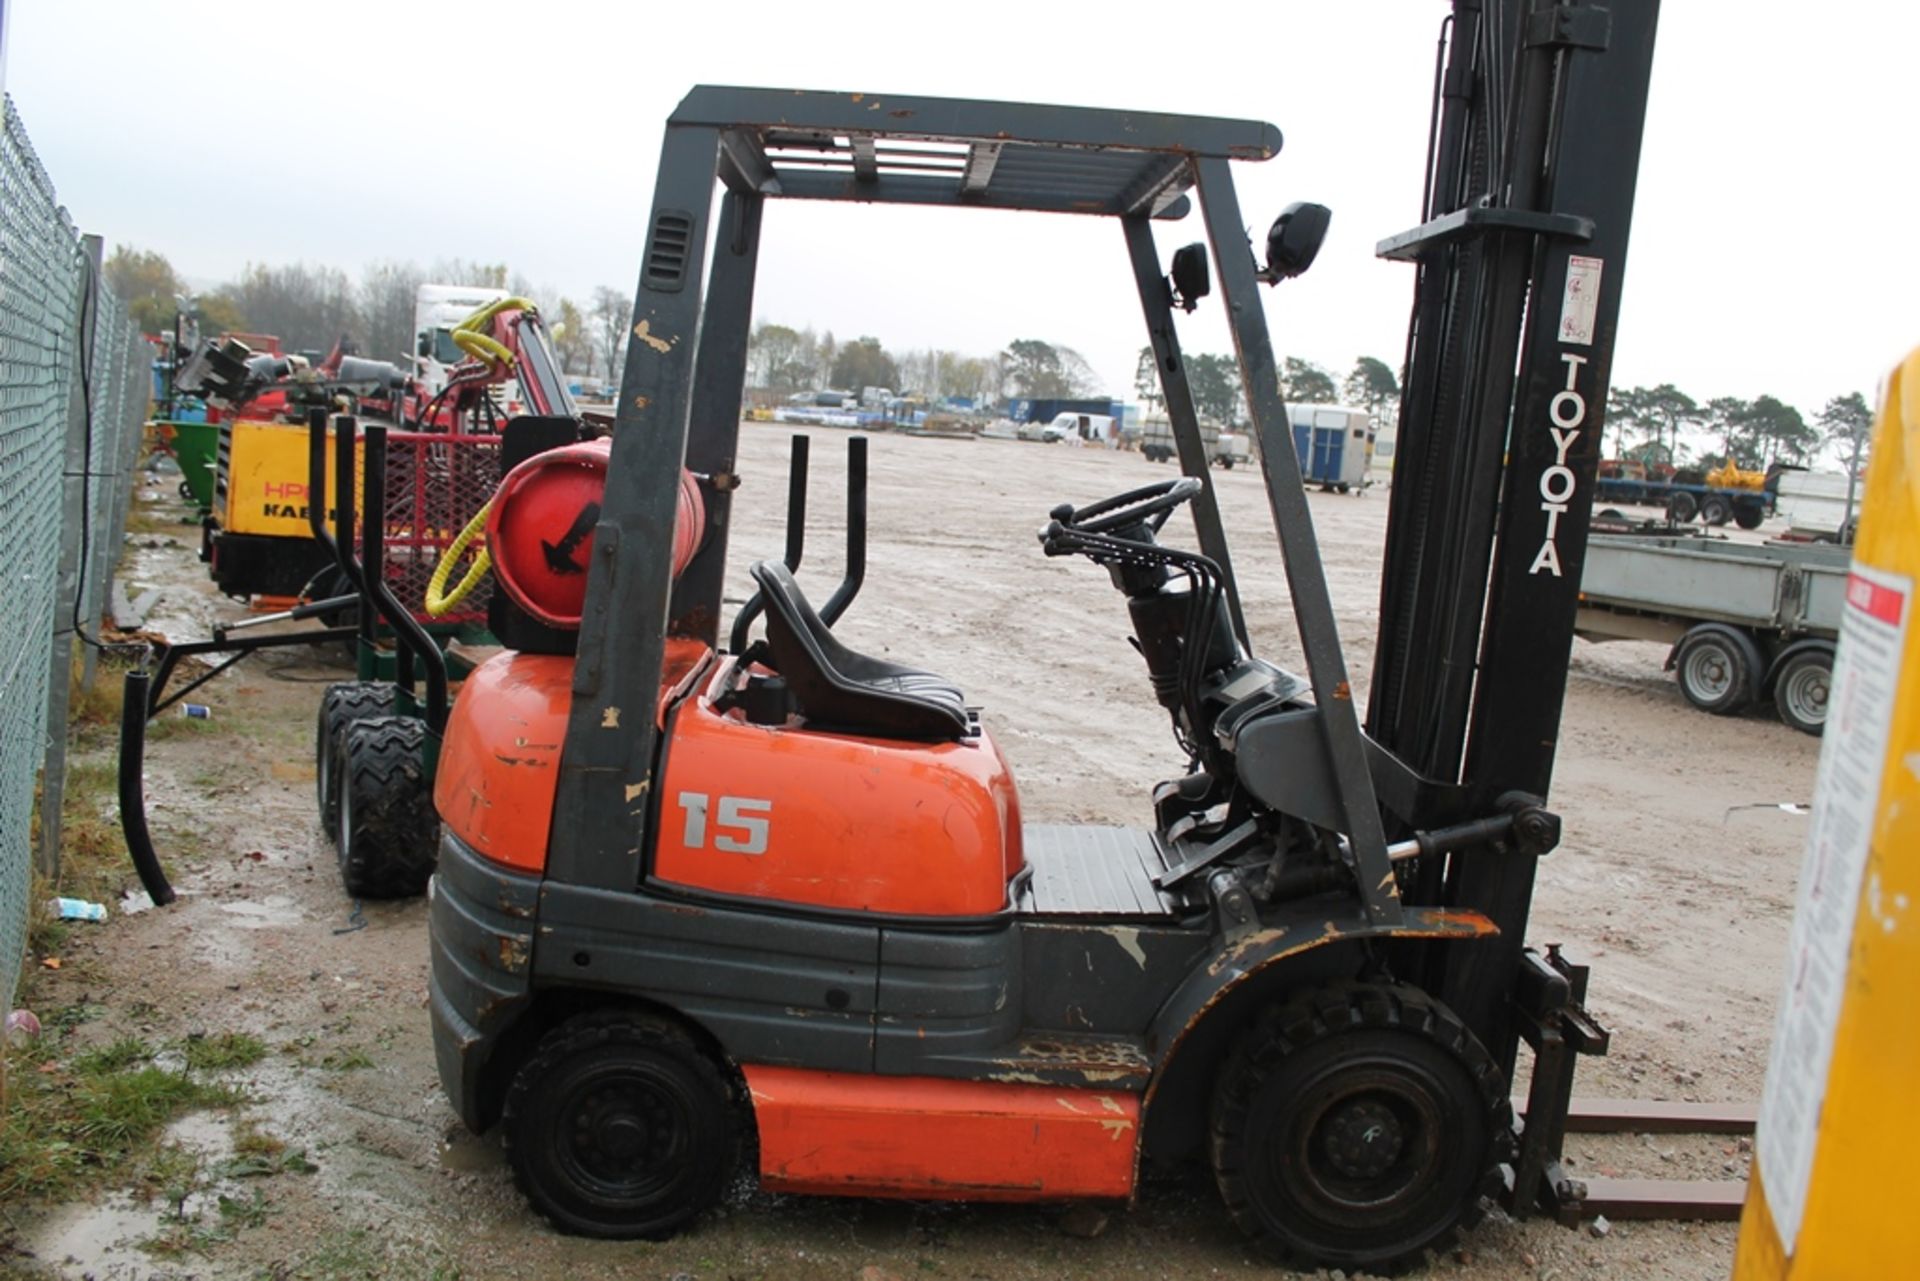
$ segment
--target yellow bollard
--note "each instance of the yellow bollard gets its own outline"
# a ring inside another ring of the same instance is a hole
[[[1785,976],[1756,1139],[1756,1155],[1734,1265],[1735,1281],[1833,1281],[1917,1275],[1905,1182],[1920,1154],[1920,923],[1920,622],[1915,619],[1920,569],[1920,350],[1914,351],[1890,379],[1876,428],[1827,719]]]

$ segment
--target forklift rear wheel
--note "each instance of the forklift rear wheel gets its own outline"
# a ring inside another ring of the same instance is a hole
[[[1421,1262],[1429,1249],[1444,1249],[1459,1230],[1477,1224],[1497,1191],[1510,1113],[1504,1077],[1475,1037],[1446,1007],[1417,989],[1393,984],[1346,983],[1268,1008],[1243,1037],[1221,1072],[1212,1107],[1211,1152],[1217,1181],[1232,1217],[1267,1253],[1282,1263],[1390,1273]]]
[[[339,781],[335,766],[336,746],[349,724],[374,717],[392,715],[396,705],[396,687],[383,682],[344,682],[329,686],[324,692],[316,718],[315,762],[316,772],[316,798],[323,831],[330,844],[336,839],[339,798]]]
[[[740,1119],[730,1087],[715,1063],[673,1024],[639,1015],[623,1014],[578,1017],[547,1034],[515,1075],[502,1111],[508,1155],[521,1190],[561,1231],[594,1237],[664,1239],[714,1205],[732,1178],[740,1149]]]
[[[424,761],[425,724],[415,717],[391,716],[365,719],[347,726],[341,734],[334,758],[339,780],[336,847],[345,888],[354,898],[387,899],[411,897],[424,893],[437,861],[438,822]]]
[[[1676,675],[1683,694],[1696,708],[1717,715],[1734,715],[1744,710],[1751,702],[1755,674],[1759,667],[1759,656],[1751,643],[1724,630],[1697,630],[1682,639],[1675,661]]]

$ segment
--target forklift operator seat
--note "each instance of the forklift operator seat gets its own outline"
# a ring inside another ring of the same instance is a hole
[[[839,642],[803,595],[784,563],[761,560],[750,567],[766,605],[766,637],[772,667],[783,677],[802,721],[816,729],[882,738],[921,741],[958,740],[966,735],[970,721],[960,689],[929,672],[858,654]]]

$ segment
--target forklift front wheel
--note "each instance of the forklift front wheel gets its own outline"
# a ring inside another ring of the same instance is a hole
[[[508,1155],[522,1193],[563,1232],[603,1238],[666,1239],[716,1203],[733,1176],[740,1150],[740,1118],[729,1087],[716,1064],[675,1025],[638,1014],[601,1015],[578,1017],[549,1032],[514,1077],[502,1111]]]
[[[1447,1008],[1418,989],[1393,984],[1343,983],[1267,1009],[1243,1037],[1221,1072],[1213,1103],[1211,1148],[1217,1182],[1232,1217],[1268,1254],[1283,1263],[1389,1274],[1420,1262],[1428,1249],[1444,1249],[1459,1230],[1478,1223],[1501,1184],[1502,1136],[1511,1131],[1505,1077],[1475,1037]]]

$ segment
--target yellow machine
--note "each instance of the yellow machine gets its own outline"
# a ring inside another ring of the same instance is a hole
[[[1747,470],[1741,468],[1730,458],[1724,465],[1706,474],[1705,482],[1710,488],[1752,490],[1757,492],[1764,489],[1767,477],[1765,471]]]
[[[1909,1275],[1912,1246],[1903,1188],[1917,1133],[1912,1096],[1920,1072],[1920,782],[1920,626],[1914,620],[1916,587],[1920,582],[1920,349],[1891,376],[1878,422],[1832,686],[1833,692],[1783,990],[1756,1141],[1756,1157],[1733,1271],[1737,1281],[1820,1281]]]
[[[229,595],[298,596],[314,576],[333,564],[331,553],[312,539],[308,511],[308,430],[305,425],[244,419],[221,424],[215,487],[202,552],[216,584]],[[326,457],[328,493],[337,492],[331,449]]]

